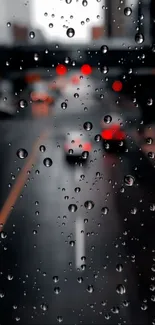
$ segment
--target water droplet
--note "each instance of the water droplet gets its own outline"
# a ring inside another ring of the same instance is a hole
[[[101,212],[105,215],[107,215],[109,211],[108,207],[103,207],[101,210]]]
[[[119,307],[113,307],[111,310],[113,314],[118,314],[120,310]]]
[[[9,22],[7,22],[7,27],[11,27],[11,23]]]
[[[75,99],[79,98],[79,94],[77,93],[75,93],[74,96],[74,98],[77,98]]]
[[[69,243],[71,247],[74,247],[75,245],[75,241],[70,241]]]
[[[36,52],[34,55],[34,60],[37,61],[39,60],[39,56]]]
[[[77,205],[75,204],[71,204],[68,206],[68,210],[71,212],[76,212],[77,210]]]
[[[89,293],[93,293],[94,289],[93,285],[88,285],[87,290]]]
[[[75,30],[72,28],[68,28],[66,33],[69,38],[70,38],[74,37],[75,33]]]
[[[61,105],[61,107],[64,111],[67,107],[67,103],[66,102],[62,102]]]
[[[89,210],[93,209],[94,205],[95,205],[93,201],[86,201],[84,204],[85,208]]]
[[[97,142],[101,141],[101,136],[102,135],[98,134],[94,136],[96,137],[93,139]]]
[[[102,45],[100,49],[103,54],[106,54],[108,51],[108,47],[105,45],[103,45],[103,47]]]
[[[116,271],[118,272],[122,272],[123,270],[123,265],[121,264],[117,264],[116,267]]]
[[[32,30],[29,34],[29,36],[32,40],[33,39],[35,38],[35,34]]]
[[[134,182],[135,182],[135,178],[131,175],[126,175],[124,178],[124,182],[126,186],[133,186]]]
[[[7,238],[7,235],[3,230],[0,234],[1,238],[3,239]]]
[[[146,303],[143,303],[141,306],[141,310],[145,311],[149,308],[148,307]]]
[[[54,290],[55,294],[57,294],[58,295],[61,291],[60,287],[55,287]]]
[[[142,44],[144,41],[144,35],[140,33],[137,33],[135,36],[135,42],[138,44]]]
[[[137,212],[137,208],[135,207],[131,209],[131,214],[135,215]]]
[[[126,7],[124,10],[125,17],[126,16],[130,16],[132,13],[132,9],[130,7]]]
[[[79,193],[81,191],[80,187],[77,187],[73,190],[77,193]]]
[[[87,159],[89,155],[89,152],[88,151],[84,151],[83,153],[82,151],[82,157],[83,159]]]
[[[9,274],[7,277],[7,278],[9,281],[13,280],[13,275]]]
[[[107,74],[109,70],[107,66],[104,66],[100,68],[100,70],[103,74]]]
[[[78,277],[77,279],[78,283],[82,284],[81,283],[83,282],[83,278],[82,277]]]
[[[45,158],[43,161],[44,165],[47,167],[51,167],[53,163],[52,159],[50,158]]]
[[[108,124],[111,123],[112,119],[113,118],[109,115],[106,115],[104,118],[104,122]]]
[[[66,0],[66,3],[69,4],[73,1],[71,0]]]
[[[151,204],[150,207],[150,211],[155,211],[155,204]]]
[[[125,294],[126,293],[126,289],[124,285],[120,284],[119,284],[116,289],[116,292],[121,295]]]
[[[48,305],[45,303],[44,303],[40,305],[40,307],[43,311],[47,311],[48,309]]]
[[[25,159],[28,155],[28,153],[25,149],[21,148],[17,151],[17,154],[18,158],[23,159]]]
[[[90,131],[93,127],[92,123],[90,122],[85,122],[83,126],[86,131]]]
[[[53,276],[53,280],[55,284],[56,283],[59,281],[59,277],[57,276]]]
[[[42,153],[46,151],[46,147],[43,145],[42,144],[39,148]]]
[[[147,145],[148,143],[149,145],[153,143],[153,139],[151,138],[146,138]]]
[[[53,23],[49,23],[49,28],[53,28]]]
[[[25,100],[20,100],[19,103],[20,108],[25,108],[27,105],[27,101]]]
[[[62,316],[58,316],[57,319],[57,320],[59,323],[63,322],[63,317]]]
[[[82,4],[85,8],[88,4],[87,0],[83,0],[82,3]]]
[[[150,97],[147,101],[147,105],[150,106],[154,105],[153,104],[153,99],[151,98]]]
[[[3,298],[4,296],[4,292],[0,291],[0,298]]]

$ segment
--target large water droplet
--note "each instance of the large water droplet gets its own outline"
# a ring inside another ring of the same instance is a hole
[[[32,40],[33,39],[35,38],[35,33],[32,31],[30,31],[29,36]]]
[[[104,122],[108,124],[111,123],[112,119],[113,118],[109,115],[106,115],[104,118]]]
[[[40,305],[40,307],[43,311],[47,311],[48,309],[48,305],[45,303],[44,303]]]
[[[82,3],[82,4],[85,8],[88,4],[87,0],[83,0]]]
[[[9,274],[7,277],[8,280],[11,281],[13,280],[13,275]]]
[[[23,159],[25,159],[28,155],[28,153],[25,149],[21,148],[17,151],[17,154],[18,158]]]
[[[126,289],[124,285],[120,284],[119,284],[116,289],[116,292],[121,295],[125,294],[126,293]]]
[[[101,210],[101,212],[105,215],[107,215],[109,211],[108,207],[103,207]]]
[[[126,175],[124,178],[124,182],[126,186],[133,186],[134,182],[135,182],[135,178],[131,175]]]
[[[55,287],[54,290],[55,294],[57,294],[58,295],[61,291],[60,287]]]
[[[70,38],[74,37],[75,33],[75,30],[72,28],[68,28],[66,33],[69,38]]]
[[[90,131],[93,127],[93,124],[90,122],[85,122],[83,126],[86,131]]]
[[[103,47],[102,45],[100,49],[103,54],[106,54],[108,51],[108,47],[105,45],[103,45]]]
[[[89,210],[93,209],[94,205],[95,205],[93,201],[86,201],[84,204],[85,208]]]
[[[150,97],[147,101],[147,105],[150,106],[154,105],[153,104],[153,99],[151,98]]]
[[[135,36],[135,42],[138,44],[142,44],[144,41],[144,35],[140,33],[137,33]]]
[[[53,276],[53,280],[55,284],[56,283],[59,281],[59,277],[57,276]]]
[[[103,74],[107,74],[109,70],[107,66],[104,66],[100,68],[100,70]]]
[[[132,9],[130,7],[126,7],[124,10],[125,17],[126,16],[130,16],[132,13]]]
[[[89,293],[93,293],[94,289],[93,285],[88,285],[87,290]]]
[[[77,210],[77,205],[75,204],[71,204],[68,206],[68,210],[71,212],[76,212]]]
[[[19,101],[19,104],[20,108],[25,108],[27,105],[27,101],[22,99],[22,100]]]
[[[123,265],[121,264],[117,264],[116,267],[116,271],[118,272],[122,272],[123,268]]]
[[[39,60],[39,56],[36,52],[34,55],[34,60],[37,61]]]
[[[46,151],[46,147],[43,145],[42,144],[39,148],[42,153]]]
[[[61,105],[61,107],[64,111],[67,107],[67,103],[66,102],[62,102]]]
[[[58,323],[64,322],[63,321],[63,317],[62,316],[58,316],[57,319]]]
[[[82,277],[78,277],[77,279],[78,283],[82,284],[81,283],[83,282],[83,278]]]
[[[45,158],[43,161],[44,165],[47,167],[51,167],[53,163],[52,159],[50,158]]]

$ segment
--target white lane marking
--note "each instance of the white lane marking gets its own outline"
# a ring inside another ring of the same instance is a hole
[[[80,217],[78,217],[75,224],[75,236],[76,240],[75,249],[75,259],[76,269],[80,269],[81,271],[81,265],[83,264],[81,258],[83,256],[85,256],[85,239],[84,226],[84,222],[82,218]]]

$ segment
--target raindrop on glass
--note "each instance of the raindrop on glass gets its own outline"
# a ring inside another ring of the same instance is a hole
[[[106,115],[104,118],[104,122],[108,124],[111,123],[112,119],[113,118],[109,115]]]
[[[71,212],[76,212],[77,210],[77,205],[75,204],[71,204],[68,206],[68,210]]]
[[[85,208],[89,210],[93,209],[94,205],[94,202],[92,201],[86,201],[84,204]]]
[[[89,293],[93,293],[94,289],[93,285],[88,285],[87,290]]]
[[[51,167],[53,163],[52,159],[50,158],[45,158],[43,161],[44,165],[47,167]]]
[[[124,178],[124,182],[126,186],[133,186],[134,182],[135,182],[135,178],[131,175],[126,175]]]
[[[39,148],[39,149],[42,153],[46,151],[46,147],[43,145],[42,144]]]
[[[66,102],[62,102],[61,105],[61,107],[64,111],[67,107],[67,103]]]
[[[116,289],[116,292],[121,295],[125,294],[126,293],[126,289],[124,285],[120,284],[119,284]]]
[[[103,54],[106,54],[108,51],[108,47],[105,45],[103,45],[103,47],[102,45],[100,49]]]
[[[27,104],[26,100],[20,100],[19,103],[20,108],[24,108],[28,105]]]
[[[86,131],[90,131],[93,127],[92,123],[90,122],[85,122],[83,126]]]
[[[124,10],[124,15],[126,16],[130,16],[132,13],[132,9],[130,7],[126,7]]]
[[[18,150],[17,153],[18,158],[23,159],[24,159],[28,156],[28,152],[24,149],[22,148]]]
[[[44,303],[40,305],[40,307],[43,311],[47,311],[48,309],[48,305],[45,303]]]
[[[35,38],[35,34],[32,30],[29,34],[29,36],[32,40],[33,39]]]
[[[116,267],[116,271],[118,272],[122,272],[123,270],[123,265],[121,264],[117,264]]]
[[[138,44],[142,44],[144,41],[144,35],[140,33],[137,33],[135,36],[135,42]]]
[[[74,37],[75,33],[75,30],[72,28],[68,28],[66,33],[69,38],[70,38]]]

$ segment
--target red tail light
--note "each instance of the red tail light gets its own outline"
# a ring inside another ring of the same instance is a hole
[[[114,125],[110,128],[102,131],[101,135],[104,140],[120,140],[120,141],[125,139],[126,135],[125,137],[125,132],[121,130],[120,131],[120,127],[119,125],[115,125],[114,127]]]

